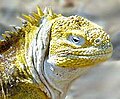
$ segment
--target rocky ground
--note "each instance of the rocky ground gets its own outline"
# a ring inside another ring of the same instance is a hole
[[[66,16],[73,15],[77,14],[83,16],[100,25],[109,33],[113,44],[114,50],[112,58],[108,61],[91,70],[85,75],[83,76],[75,82],[71,88],[71,89],[68,94],[67,99],[120,99],[120,60],[120,11],[120,0],[0,0],[0,33],[2,33],[6,30],[11,30],[12,28],[8,25],[21,25],[20,21],[15,17],[21,16],[22,12],[27,14],[31,12],[31,11],[35,11],[35,5],[40,5],[44,10],[45,6],[51,6],[56,13],[61,13]]]

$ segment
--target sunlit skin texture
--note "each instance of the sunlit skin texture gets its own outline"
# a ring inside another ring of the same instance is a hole
[[[52,28],[50,46],[50,51],[49,56],[50,54],[50,59],[52,62],[54,64],[58,66],[65,67],[73,67],[75,68],[89,66],[94,66],[94,65],[107,60],[111,55],[112,51],[112,46],[111,44],[109,35],[106,33],[104,31],[101,27],[82,17],[78,16],[73,16],[69,17],[62,17],[56,20],[53,25]],[[76,44],[75,42],[72,42],[70,36],[78,37],[80,38],[79,43],[80,44]],[[53,58],[54,60],[51,59]]]
[[[64,77],[64,73],[62,74],[60,71],[64,72],[65,71],[65,75],[67,75],[66,68],[68,68],[68,73],[79,73],[71,76],[71,82],[74,78],[74,76],[77,77],[80,73],[73,71],[82,68],[87,69],[87,67],[91,67],[106,60],[110,58],[113,50],[112,45],[110,41],[109,35],[106,33],[104,31],[101,27],[88,20],[84,18],[79,16],[75,16],[65,17],[61,15],[58,15],[52,12],[51,9],[43,13],[39,7],[37,7],[38,12],[36,13],[33,12],[32,16],[30,16],[24,15],[25,20],[26,20],[21,28],[16,28],[14,32],[10,32],[10,31],[3,34],[4,40],[0,40],[0,96],[1,94],[0,99],[7,99],[5,98],[14,99],[49,99],[51,98],[49,94],[47,89],[51,87],[53,88],[50,89],[54,89],[54,86],[46,87],[46,85],[48,85],[43,82],[48,78],[42,79],[45,77],[43,69],[43,63],[45,59],[51,64],[57,68],[56,72],[52,71],[53,75],[57,74],[59,71],[61,76],[59,77]],[[48,19],[46,23],[44,22],[43,21],[44,19]],[[64,78],[69,80],[68,76]],[[53,83],[55,84],[58,82],[52,82]],[[36,52],[40,52],[42,54],[40,54]],[[49,25],[48,26],[45,24],[47,23]],[[43,32],[49,32],[48,34],[46,33]],[[51,81],[50,83],[48,82],[46,83],[51,84]],[[48,39],[45,39],[45,35],[46,37]],[[39,59],[37,61],[37,58],[41,58]],[[61,85],[58,86],[58,90],[60,86]],[[56,76],[55,80],[58,77]],[[43,33],[43,35],[41,34],[39,33]],[[55,93],[59,93],[59,90],[58,92]],[[49,41],[46,40],[49,39]],[[45,70],[48,71],[50,70]],[[60,78],[59,81],[61,80]],[[68,85],[63,85],[66,86]]]

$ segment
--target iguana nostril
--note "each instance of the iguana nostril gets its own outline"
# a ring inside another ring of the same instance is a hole
[[[97,44],[101,44],[102,41],[101,38],[98,38],[94,40],[94,43]]]

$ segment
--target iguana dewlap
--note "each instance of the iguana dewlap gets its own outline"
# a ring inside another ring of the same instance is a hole
[[[0,79],[1,89],[0,93],[1,95],[0,99],[58,99],[64,99],[69,86],[73,80],[77,78],[81,75],[87,70],[97,64],[105,61],[110,58],[113,50],[112,45],[110,41],[109,35],[99,26],[92,22],[80,16],[75,16],[65,17],[61,15],[58,15],[52,12],[48,7],[43,13],[39,7],[37,7],[38,13],[33,12],[32,15],[24,15],[24,19],[21,19],[24,25],[20,28],[14,27],[15,31],[11,32],[7,32],[3,34],[4,40],[0,40]]]

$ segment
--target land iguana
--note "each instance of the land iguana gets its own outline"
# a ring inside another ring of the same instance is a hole
[[[14,27],[15,31],[7,31],[2,34],[4,39],[0,41],[0,95],[0,99],[64,99],[69,88],[71,83],[77,78],[82,75],[90,68],[98,64],[107,60],[111,57],[113,48],[110,39],[109,35],[99,26],[83,17],[75,15],[75,16],[66,17],[60,14],[54,13],[50,8],[46,8],[42,13],[41,7],[37,7],[37,12],[34,12],[30,15],[24,15],[23,14],[24,18],[20,18],[23,24],[21,27]]]

